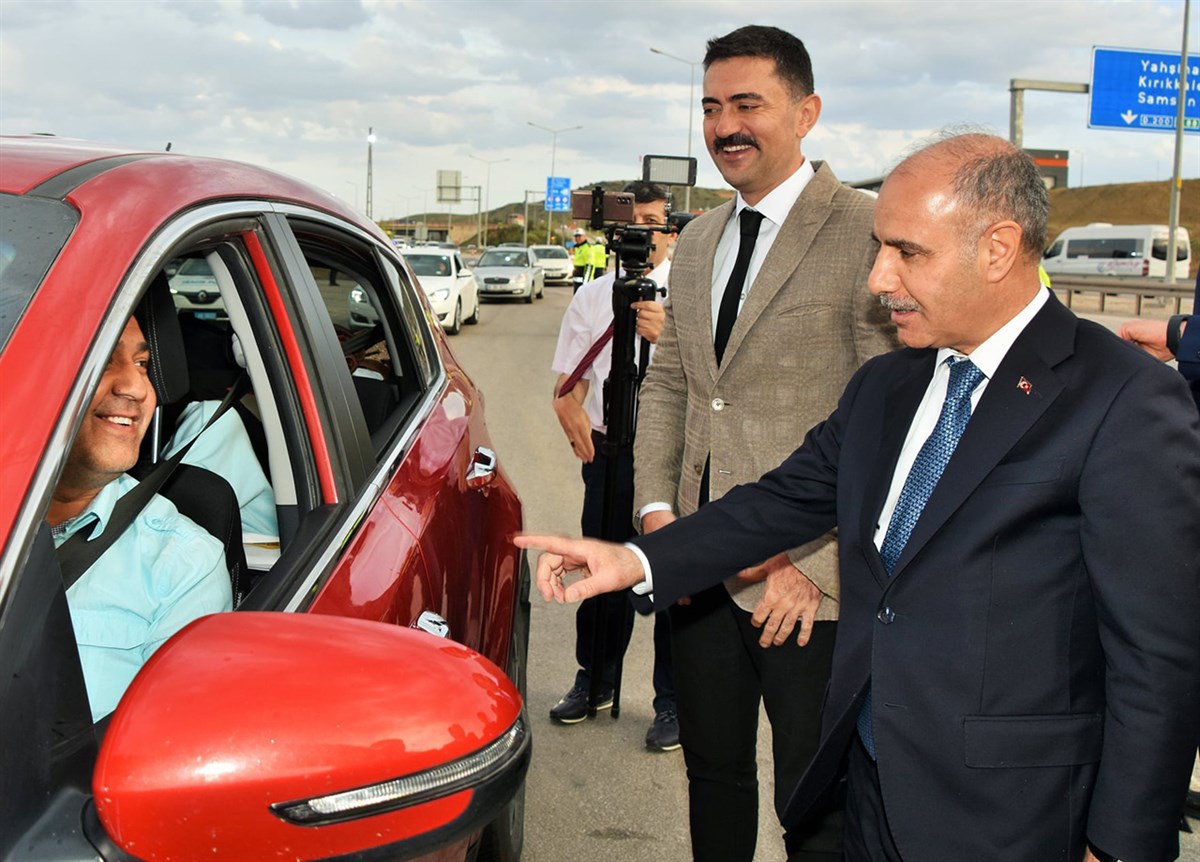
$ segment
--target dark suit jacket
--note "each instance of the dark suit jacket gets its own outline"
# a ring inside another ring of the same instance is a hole
[[[1052,297],[1013,345],[983,395],[956,451],[889,579],[872,539],[907,429],[932,374],[935,351],[905,349],[869,361],[853,378],[836,409],[779,468],[665,529],[636,539],[652,564],[656,609],[710,585],[709,581],[839,526],[842,611],[820,750],[792,798],[784,825],[795,826],[836,776],[853,734],[865,684],[872,679],[879,777],[896,843],[906,858],[917,860],[1079,860],[1086,839],[1125,860],[1165,860],[1172,855],[1200,717],[1200,427],[1181,376],[1096,325],[1082,322]]]

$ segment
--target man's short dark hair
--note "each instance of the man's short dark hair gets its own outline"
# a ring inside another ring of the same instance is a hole
[[[703,64],[706,71],[715,61],[744,57],[760,57],[775,60],[776,73],[786,86],[795,101],[815,93],[810,57],[802,41],[793,35],[776,27],[756,25],[750,25],[738,29],[724,36],[712,39],[708,42]]]
[[[664,215],[670,215],[670,194],[664,187],[649,181],[638,180],[627,183],[621,191],[633,194],[635,203],[642,204],[660,201],[664,201]]]

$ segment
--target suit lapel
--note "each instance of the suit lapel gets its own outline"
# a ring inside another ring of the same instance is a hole
[[[791,209],[753,281],[730,334],[722,366],[730,364],[746,334],[799,266],[820,230],[829,217],[832,198],[838,182],[823,164],[815,164],[816,172]],[[784,254],[775,252],[786,248]],[[714,370],[716,366],[714,352],[713,356]]]
[[[700,355],[706,356],[706,363],[710,376],[715,379],[717,371],[713,341],[714,322],[712,315],[711,289],[716,248],[734,207],[732,200],[716,208],[689,228],[698,232],[696,242],[700,250],[697,254],[676,255],[672,263],[672,279],[676,286],[686,284],[694,287],[694,301],[680,305],[672,304],[676,317],[682,311],[690,316],[684,322],[683,331],[694,331],[698,343],[706,343],[707,347],[701,349]]]
[[[887,585],[888,575],[878,552],[872,544],[876,528],[907,433],[933,373],[936,350],[919,351],[893,384],[888,387],[880,415],[881,433],[879,448],[868,468],[868,479],[861,512],[860,533],[872,573],[881,586]]]
[[[1029,430],[1062,391],[1064,384],[1053,368],[1073,353],[1077,319],[1052,296],[1013,344],[990,381],[958,445],[906,544],[893,573],[893,580],[902,574],[907,564],[941,528],[1007,453]]]

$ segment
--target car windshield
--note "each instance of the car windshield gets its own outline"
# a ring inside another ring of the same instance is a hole
[[[449,276],[451,272],[451,266],[449,257],[444,255],[413,255],[404,257],[417,276]]]
[[[78,221],[78,212],[62,202],[0,193],[0,348],[5,345],[39,285]]]
[[[550,247],[540,247],[535,250],[539,258],[552,259],[567,259],[570,257],[564,247],[552,246]]]
[[[478,262],[478,266],[483,267],[491,266],[498,267],[528,267],[528,254],[523,251],[511,251],[498,249],[485,252]]]
[[[187,258],[180,266],[176,273],[177,276],[188,276],[201,277],[215,280],[206,258]]]

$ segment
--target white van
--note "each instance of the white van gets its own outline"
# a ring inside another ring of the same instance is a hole
[[[1114,225],[1107,223],[1094,223],[1086,226],[1071,227],[1063,231],[1044,253],[1042,265],[1049,274],[1147,276],[1165,277],[1168,245],[1168,225]],[[1187,278],[1191,262],[1189,234],[1185,227],[1177,227],[1175,276]]]

